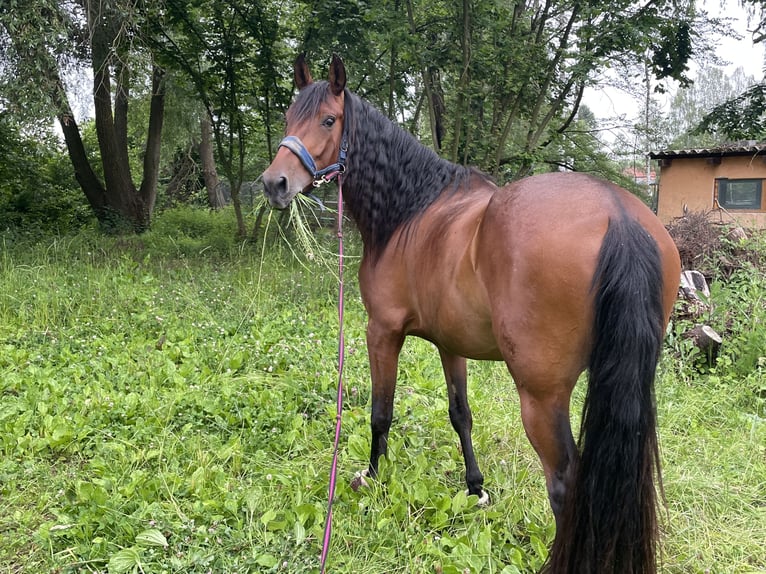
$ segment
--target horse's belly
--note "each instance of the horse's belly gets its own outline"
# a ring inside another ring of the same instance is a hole
[[[491,360],[493,361],[504,360],[493,338],[491,341],[481,342],[483,341],[456,341],[454,342],[448,341],[441,346],[449,353],[470,359],[479,360]]]
[[[416,315],[411,324],[406,328],[406,333],[420,337],[430,341],[449,353],[471,359],[484,360],[503,360],[493,333],[491,317],[480,308],[473,307],[464,300],[453,303],[447,298],[439,304],[438,309],[431,316]]]

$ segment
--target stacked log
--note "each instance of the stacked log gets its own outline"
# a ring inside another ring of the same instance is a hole
[[[700,349],[708,367],[714,366],[723,340],[721,336],[711,327],[700,321],[709,316],[713,310],[708,286],[704,277],[699,271],[683,271],[679,291],[679,297],[685,302],[679,313],[682,317],[695,321],[695,325],[683,334],[684,338],[690,339],[696,347]]]

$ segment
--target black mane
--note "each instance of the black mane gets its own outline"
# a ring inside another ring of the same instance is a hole
[[[362,235],[366,252],[374,257],[380,253],[398,228],[411,223],[444,192],[468,189],[468,182],[472,175],[480,175],[475,170],[454,164],[439,157],[434,151],[418,142],[412,135],[399,127],[372,106],[348,90],[345,90],[345,122],[349,146],[346,171],[343,181],[343,190],[345,202]],[[288,115],[288,123],[315,116],[328,91],[326,80],[307,85],[300,93]]]

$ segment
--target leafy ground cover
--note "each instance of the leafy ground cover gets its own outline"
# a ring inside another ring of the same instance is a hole
[[[300,260],[279,240],[255,248],[230,241],[226,217],[169,212],[144,237],[109,241],[90,233],[32,243],[4,244],[0,260],[0,573],[144,572],[149,573],[318,572],[319,539],[324,523],[334,421],[337,348],[336,277],[318,261]],[[447,414],[447,402],[438,356],[426,342],[409,340],[403,352],[389,459],[383,462],[381,481],[355,493],[348,485],[355,471],[365,467],[369,444],[368,415],[369,385],[364,342],[364,313],[354,280],[355,261],[347,269],[345,412],[329,571],[353,573],[511,573],[536,571],[555,532],[539,464],[523,433],[512,382],[501,364],[470,363],[470,389],[475,419],[475,444],[493,503],[483,510],[463,494],[462,459]],[[766,573],[766,282],[763,270],[750,265],[713,289],[715,326],[730,340],[714,369],[702,369],[680,323],[671,327],[657,385],[666,506],[663,516],[663,572]]]

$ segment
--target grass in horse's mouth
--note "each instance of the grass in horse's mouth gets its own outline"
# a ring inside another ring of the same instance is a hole
[[[317,263],[337,277],[338,271],[337,267],[338,263],[337,254],[329,249],[317,239],[316,229],[324,225],[318,217],[317,204],[315,200],[303,194],[298,194],[289,205],[289,218],[286,227],[277,226],[278,233],[290,250],[294,257],[305,269],[309,270],[309,264]],[[274,213],[274,209],[268,209],[263,235],[264,241],[261,249],[265,251],[265,239],[268,235]],[[258,204],[254,205],[254,211],[258,211],[262,204],[266,205],[266,198],[261,198]],[[294,237],[289,237],[287,232],[290,228],[294,233]],[[336,215],[337,211],[324,207],[329,212]],[[265,257],[262,251],[261,260]]]

